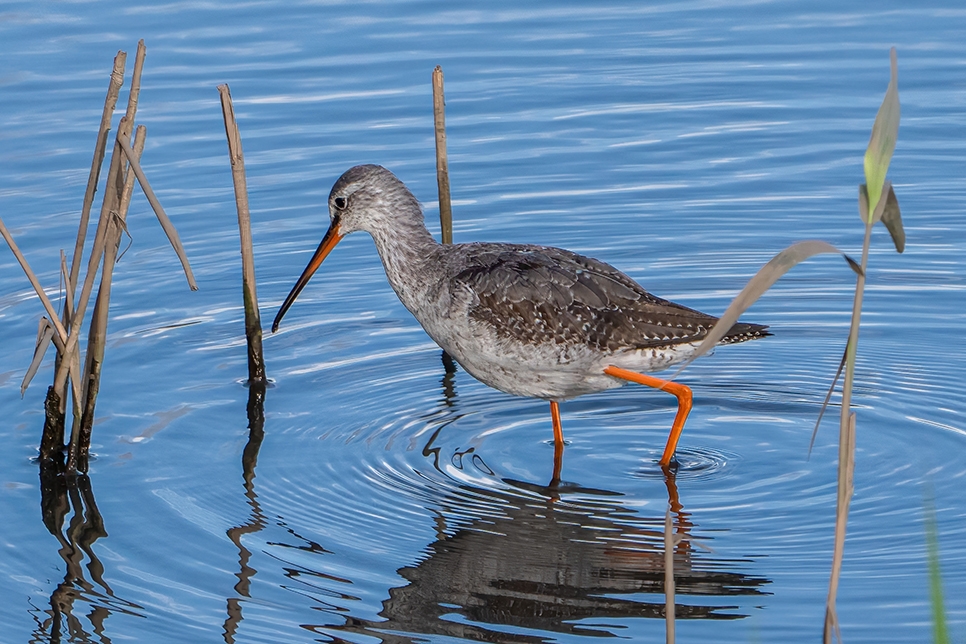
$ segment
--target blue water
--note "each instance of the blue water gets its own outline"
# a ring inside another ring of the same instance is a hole
[[[946,607],[955,642],[966,635],[966,365],[961,348],[966,324],[966,76],[966,12],[956,4],[908,7],[901,3],[562,3],[534,10],[511,4],[212,2],[164,4],[9,2],[0,5],[0,214],[52,296],[57,292],[60,249],[71,250],[113,55],[145,39],[148,50],[137,118],[149,131],[142,165],[183,240],[201,290],[192,293],[146,201],[137,192],[128,222],[133,242],[115,270],[108,344],[93,440],[89,486],[65,496],[61,525],[44,525],[36,457],[52,358],[21,400],[19,386],[32,354],[40,305],[9,251],[0,255],[0,517],[0,642],[456,642],[579,642],[610,635],[643,642],[663,640],[663,521],[670,500],[677,532],[678,641],[816,641],[821,632],[832,552],[838,408],[833,406],[808,457],[809,435],[847,335],[854,277],[839,258],[820,256],[793,270],[745,316],[775,332],[763,341],[723,348],[689,367],[679,379],[694,389],[695,406],[681,441],[679,476],[669,483],[655,465],[674,414],[673,398],[632,386],[562,404],[566,448],[561,485],[550,489],[553,450],[547,405],[490,390],[461,371],[447,378],[437,349],[391,292],[370,239],[354,234],[338,246],[265,346],[268,373],[264,433],[250,442],[236,214],[216,85],[229,82],[245,148],[262,319],[270,321],[328,225],[324,201],[335,178],[355,163],[379,163],[392,169],[423,202],[432,231],[439,230],[429,74],[437,63],[444,68],[456,241],[530,242],[566,247],[613,263],[660,296],[717,314],[771,255],[798,239],[823,238],[858,257],[862,234],[855,201],[871,124],[888,82],[888,48],[897,47],[903,120],[890,173],[903,211],[908,247],[898,256],[882,226],[873,235],[854,402],[858,413],[855,489],[837,611],[846,642],[927,642],[931,634],[923,507],[935,499]]]

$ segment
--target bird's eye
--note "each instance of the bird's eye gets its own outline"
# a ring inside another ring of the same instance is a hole
[[[340,210],[345,210],[347,203],[346,198],[341,196],[335,198],[333,202],[336,208]]]

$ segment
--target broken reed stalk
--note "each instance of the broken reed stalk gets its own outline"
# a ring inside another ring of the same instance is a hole
[[[119,220],[127,215],[120,213],[127,175],[131,174],[121,148],[121,142],[129,139],[134,127],[146,48],[142,39],[138,43],[125,115],[119,123],[95,238],[94,246],[77,313],[86,308],[92,291],[97,264],[103,259],[102,277],[89,328],[88,341],[80,399],[75,402],[70,444],[68,452],[67,471],[73,473],[80,471],[86,473],[94,407],[98,391],[106,334],[111,283],[116,255],[115,237],[120,238]],[[72,340],[79,337],[83,314],[73,322]]]
[[[112,211],[117,210],[119,183],[123,174],[122,167],[123,157],[118,141],[122,140],[122,130],[128,138],[133,127],[133,120],[136,110],[138,92],[132,90],[129,96],[126,115],[120,122],[106,181],[108,188],[105,193],[95,233],[93,245],[81,294],[78,298],[68,326],[72,331],[69,336],[61,362],[57,367],[53,386],[56,394],[60,397],[59,405],[60,415],[65,414],[66,395],[64,395],[69,369],[79,368],[79,353],[78,344],[79,332],[93,288],[95,276],[104,251],[106,234]],[[71,442],[72,446],[71,453],[75,455],[82,410],[86,396],[82,393],[78,396],[78,381],[76,373],[71,378],[73,384],[73,424]],[[143,40],[139,42],[133,75],[139,81],[145,55],[145,49]],[[118,186],[118,190],[112,190],[111,186]]]
[[[38,295],[57,333],[59,341],[66,345],[69,336],[66,329],[60,320],[52,303],[43,289],[36,275],[30,267],[29,264],[1,219],[0,220],[0,233],[8,245],[24,271],[35,291]]]
[[[70,277],[67,289],[72,295],[75,291],[80,269],[80,265],[86,238],[90,212],[93,203],[101,168],[106,152],[108,137],[111,127],[111,120],[123,83],[126,59],[126,52],[120,51],[116,55],[103,110],[83,204],[76,242],[70,268]]]
[[[674,644],[675,640],[675,592],[674,569],[674,557],[675,541],[673,531],[671,510],[669,507],[666,512],[664,530],[665,562],[665,607],[666,629],[666,644]]]
[[[865,232],[860,266],[862,270],[857,276],[850,330],[846,352],[845,376],[843,380],[841,405],[836,518],[833,551],[833,560],[827,600],[823,640],[824,644],[831,644],[833,633],[838,631],[835,607],[837,596],[837,591],[844,551],[848,514],[852,491],[852,468],[854,468],[855,416],[850,407],[853,384],[856,352],[858,341],[867,265],[873,223],[866,221]]]
[[[839,501],[837,505],[833,562],[830,578],[830,586],[827,600],[823,640],[824,644],[831,644],[833,632],[838,641],[842,642],[835,606],[838,583],[841,571],[846,533],[846,527],[850,504],[854,491],[855,433],[856,413],[850,412],[846,431],[841,433],[844,438],[845,456],[844,461],[840,461],[839,472]]]
[[[84,317],[94,285],[94,281],[106,243],[107,230],[112,210],[116,208],[117,201],[111,198],[112,193],[116,199],[117,191],[108,189],[105,194],[95,233],[92,249],[82,289],[71,318],[70,328],[75,331],[70,334],[65,350],[65,356],[73,360],[78,346],[79,329]],[[123,156],[120,143],[123,129],[127,128],[127,135],[131,134],[126,117],[121,120],[112,155],[106,184],[108,187],[117,185],[122,172],[121,165]],[[67,378],[67,369],[62,361],[55,377],[54,386],[57,392],[63,392]],[[80,406],[83,396],[76,398],[74,406],[75,428],[79,429]],[[61,404],[62,411],[65,402],[62,397]]]
[[[128,160],[142,190],[160,223],[172,247],[178,256],[187,280],[190,290],[197,291],[198,287],[196,282],[186,254],[176,229],[157,198],[134,152],[128,143],[124,139],[118,138],[118,144]]]
[[[224,118],[233,181],[241,244],[243,295],[248,353],[249,384],[265,383],[266,378],[262,345],[262,332],[257,297],[250,215],[242,144],[233,109],[229,86],[224,84],[218,86]]]
[[[134,175],[129,169],[117,197],[118,205],[115,215],[109,223],[104,253],[104,259],[101,275],[101,282],[95,302],[90,325],[85,360],[83,403],[80,427],[76,444],[71,446],[67,467],[68,471],[87,472],[92,428],[105,348],[113,272],[133,191]],[[145,144],[146,128],[140,125],[136,131],[134,142],[135,153],[140,157]]]
[[[108,186],[118,181],[122,153],[127,158],[145,194],[152,206],[163,228],[180,259],[191,289],[198,289],[177,233],[150,187],[133,151],[123,138],[119,127],[119,131],[108,177]],[[105,246],[107,222],[110,217],[110,205],[106,195],[101,214],[95,234],[92,252],[88,264],[88,270],[78,302],[71,319],[71,328],[76,328],[84,316],[93,286],[94,277]],[[55,386],[59,392],[67,378],[66,368],[61,366],[55,379]],[[71,333],[64,353],[73,354],[77,346],[78,334]],[[126,117],[121,120],[122,125],[126,123]]]
[[[81,214],[75,247],[71,265],[69,282],[65,290],[73,296],[76,292],[83,252],[89,225],[89,217],[101,169],[105,155],[111,120],[123,82],[127,53],[120,50],[115,58],[103,111]],[[66,396],[66,377],[69,370],[61,368],[61,362],[65,358],[74,363],[68,368],[75,369],[79,368],[79,357],[72,354],[73,348],[65,348],[62,355],[59,351],[55,364],[55,378],[52,392],[60,398],[58,406],[60,416],[55,419],[48,418],[48,424],[52,421],[58,423],[62,427],[64,423]],[[64,307],[64,323],[69,332],[84,319],[74,319],[72,308]],[[144,56],[143,40],[139,42],[134,72],[139,78]],[[77,395],[77,387],[75,384],[74,409],[75,422],[80,410],[81,399]],[[93,263],[95,267],[99,261],[99,256],[87,266]],[[130,99],[127,113],[131,113]]]
[[[104,247],[105,260],[103,267],[102,278],[90,326],[81,402],[83,420],[84,408],[90,404],[88,400],[92,374],[92,359],[97,361],[97,375],[93,377],[99,382],[100,363],[103,357],[103,338],[101,334],[106,334],[107,320],[107,303],[109,302],[111,278],[116,257],[116,245],[112,243],[118,219],[122,221],[126,216],[126,208],[122,211],[122,204],[125,185],[129,177],[128,165],[122,155],[118,171],[106,185],[102,211],[108,213],[109,220],[105,222],[105,231],[106,235]],[[123,140],[130,138],[136,116],[142,72],[146,51],[143,40],[139,40],[125,115],[119,123],[116,139]],[[103,302],[105,305],[100,312],[97,306]],[[116,235],[118,245],[120,238],[120,230]],[[113,257],[108,262],[107,255],[110,253]],[[117,146],[113,152],[117,153]],[[115,247],[112,254],[111,247]]]
[[[6,242],[23,269],[31,284],[34,288],[46,310],[62,340],[66,340],[67,336],[66,330],[60,321],[55,308],[42,287],[36,275],[30,267],[26,259],[20,250],[3,221],[0,217],[0,233]]]
[[[74,250],[65,286],[66,299],[68,303],[72,301],[76,290],[91,211],[104,158],[113,114],[123,82],[127,53],[120,50],[115,57],[103,110],[81,213]],[[71,303],[63,308],[62,321],[69,333],[73,307]],[[57,418],[47,420],[60,424],[60,433],[63,433],[64,416],[62,412],[63,407],[59,402],[57,406],[61,411]],[[63,353],[59,349],[55,359],[55,374],[59,367]],[[65,391],[49,390],[48,396],[55,394],[63,398]]]
[[[49,317],[42,318],[33,362],[22,385],[22,393],[51,339],[58,348],[54,383],[48,390],[45,402],[45,421],[40,448],[41,463],[55,460],[64,445],[64,423],[67,381],[70,379],[74,419],[67,466],[70,474],[86,470],[94,406],[99,386],[100,365],[103,359],[111,281],[125,219],[136,177],[182,262],[190,288],[198,290],[176,231],[154,195],[138,161],[144,145],[145,129],[139,128],[134,150],[129,143],[139,94],[141,74],[146,50],[142,39],[139,43],[126,114],[120,121],[106,181],[106,189],[81,292],[74,303],[75,289],[88,226],[90,208],[104,154],[106,136],[123,77],[126,54],[120,51],[116,56],[94,154],[94,160],[85,197],[72,266],[68,272],[65,254],[61,252],[61,275],[66,287],[65,305],[62,314],[58,314],[1,219],[0,232],[22,267],[42,302]],[[79,327],[83,320],[102,257],[106,261],[89,333],[86,372],[82,378],[80,372]]]
[[[441,66],[436,66],[432,75],[436,160],[441,230],[441,239],[443,244],[452,244],[452,213],[446,144],[443,81],[443,74]]]

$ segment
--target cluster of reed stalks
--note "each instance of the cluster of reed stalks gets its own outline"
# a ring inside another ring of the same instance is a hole
[[[126,111],[118,125],[103,191],[103,198],[80,292],[77,292],[93,203],[106,153],[114,110],[123,84],[127,54],[120,50],[115,58],[83,203],[73,255],[69,265],[65,254],[61,252],[62,307],[57,311],[39,280],[1,220],[0,231],[22,267],[44,306],[46,315],[41,317],[33,360],[21,386],[23,393],[36,373],[51,343],[56,346],[55,375],[45,401],[46,418],[39,450],[41,463],[62,460],[66,448],[66,472],[73,474],[87,472],[92,428],[106,341],[112,278],[126,224],[126,217],[137,180],[181,261],[191,290],[197,289],[191,269],[177,233],[154,194],[139,163],[146,136],[146,127],[134,125],[146,49],[142,40],[138,44]],[[88,328],[86,348],[82,355],[80,337],[98,272],[100,277]],[[68,398],[71,402],[72,422],[69,442],[65,445],[66,412]]]

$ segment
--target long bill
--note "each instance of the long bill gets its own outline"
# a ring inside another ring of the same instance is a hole
[[[272,333],[276,332],[283,317],[325,258],[344,236],[340,232],[340,226],[337,218],[332,221],[315,253],[281,306],[272,324]]]

